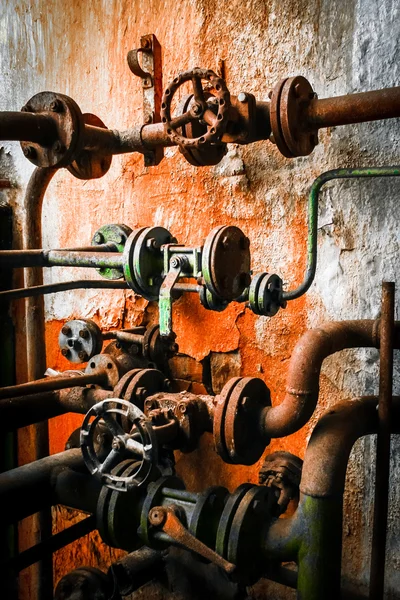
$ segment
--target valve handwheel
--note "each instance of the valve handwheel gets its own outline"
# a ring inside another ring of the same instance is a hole
[[[179,74],[166,89],[163,96],[161,108],[161,117],[169,137],[180,146],[188,146],[197,147],[207,143],[218,143],[226,128],[230,103],[230,94],[225,82],[211,70],[197,68]],[[192,82],[194,97],[194,101],[190,110],[179,116],[172,118],[171,113],[172,100],[178,88],[188,81]],[[177,133],[177,129],[192,121],[201,120],[207,124],[207,131],[201,136],[194,138],[188,138]],[[201,80],[206,80],[212,87],[218,102],[218,109],[216,114],[207,102]]]
[[[93,406],[86,415],[81,428],[80,443],[84,461],[90,473],[100,479],[103,484],[109,488],[119,491],[128,491],[145,483],[157,461],[158,455],[156,437],[151,422],[138,407],[127,401],[116,398],[111,398],[102,401]],[[101,419],[110,431],[113,437],[111,450],[102,462],[95,450],[95,435],[96,427]],[[128,476],[119,476],[112,474],[113,468],[127,457],[127,455],[138,457],[140,461],[137,468]],[[126,433],[118,420],[121,416],[134,425],[129,433]]]

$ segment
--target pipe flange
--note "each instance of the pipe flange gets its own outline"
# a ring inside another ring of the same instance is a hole
[[[202,274],[207,288],[211,294],[224,301],[231,301],[239,297],[250,283],[250,241],[241,230],[234,226],[220,226],[211,231],[204,244],[202,256]]]
[[[255,314],[271,317],[278,313],[280,308],[285,308],[287,304],[283,299],[283,281],[277,274],[260,273],[252,279],[249,289],[249,305],[251,309]]]
[[[238,507],[241,501],[247,492],[254,487],[254,484],[246,483],[241,485],[231,494],[228,497],[219,521],[217,532],[215,547],[215,551],[222,557],[226,558],[228,551],[228,546],[231,527],[232,523]]]
[[[143,503],[140,520],[140,527],[139,534],[145,545],[146,545],[159,550],[165,549],[165,542],[156,540],[152,534],[153,532],[153,528],[149,520],[149,514],[152,508],[158,506],[162,505],[164,497],[163,489],[167,488],[181,490],[185,490],[185,486],[182,480],[175,476],[160,477],[157,481],[149,483],[147,489],[147,493]]]
[[[151,422],[138,407],[131,403],[117,398],[110,398],[95,404],[86,414],[81,427],[80,442],[83,458],[89,472],[101,481],[103,485],[119,492],[126,492],[133,488],[145,485],[152,471],[153,467],[157,465],[158,453],[157,440]],[[100,421],[105,424],[113,436],[111,449],[105,460],[101,461],[95,449],[95,438],[97,425]],[[131,474],[116,475],[112,473],[112,469],[130,453],[141,457],[138,466]],[[128,435],[118,421],[116,416],[125,417],[128,422],[133,424]]]
[[[133,231],[126,243],[124,253],[124,275],[127,282],[135,292],[150,301],[158,301],[160,288],[163,280],[162,276],[164,263],[161,248],[164,244],[169,244],[175,241],[170,232],[162,227],[149,227]]]
[[[82,363],[87,361],[96,355],[100,353],[103,345],[103,340],[102,333],[98,325],[91,320],[87,319],[71,320],[65,323],[60,332],[58,340],[60,350],[63,356],[72,363]]]
[[[265,566],[264,558],[257,549],[261,546],[261,542],[271,521],[275,517],[276,497],[270,488],[254,486],[242,496],[234,514],[228,536],[226,551],[226,559],[239,567],[242,581],[244,576],[247,585],[255,583],[259,578]]]
[[[97,373],[102,370],[107,378],[107,385],[109,389],[113,389],[117,384],[120,378],[120,371],[118,367],[117,362],[109,355],[103,354],[99,354],[92,357],[85,370],[85,374],[92,374]]]
[[[303,115],[306,108],[310,102],[316,95],[309,81],[300,75],[286,80],[282,88],[280,100],[280,116],[281,128],[285,141],[293,156],[306,156],[310,154],[318,143],[318,130],[310,131],[304,129],[305,120]]]
[[[220,486],[212,486],[200,494],[193,511],[188,528],[191,534],[210,548],[214,548],[217,534],[218,525],[228,497],[230,492],[224,487]]]
[[[221,312],[225,310],[229,304],[229,302],[220,299],[213,294],[204,286],[202,286],[199,295],[200,302],[204,308],[218,312]]]
[[[82,180],[89,180],[103,177],[109,171],[112,161],[112,155],[99,154],[90,150],[83,149],[76,158],[67,168],[70,173],[75,177]],[[84,113],[83,118],[84,124],[104,129],[108,129],[99,117],[90,113]]]
[[[180,146],[198,147],[204,144],[219,142],[227,124],[230,105],[230,94],[225,82],[211,70],[197,68],[179,74],[166,89],[162,98],[161,111],[161,118],[170,139]],[[207,126],[207,132],[195,138],[189,138],[177,133],[177,129],[181,127],[185,122],[182,115],[173,119],[171,115],[171,105],[173,97],[179,88],[187,81],[192,81],[194,90],[195,103],[193,107],[185,113],[187,117],[186,123],[195,120],[202,120]],[[204,79],[213,87],[218,103],[216,113],[208,106],[201,83]]]
[[[96,510],[96,525],[103,542],[112,547],[122,549],[130,552],[144,545],[137,534],[138,520],[132,509],[132,505],[138,501],[144,490],[136,487],[124,495],[103,485],[100,492]],[[130,477],[138,468],[140,463],[131,459],[126,459],[112,469],[112,475],[118,477]]]
[[[94,234],[91,243],[92,246],[102,245],[107,243],[115,245],[115,251],[122,253],[124,250],[127,240],[132,232],[131,228],[122,224],[108,224],[99,228]],[[110,280],[117,280],[123,278],[124,274],[122,269],[114,268],[100,268],[96,271],[104,278]]]
[[[310,101],[315,98],[315,94],[309,82],[302,76],[291,77],[280,81],[273,90],[271,100],[270,111],[271,127],[275,143],[282,154],[288,158],[293,158],[299,156],[306,156],[310,154],[318,143],[318,130],[305,130],[304,127],[305,122],[304,115],[305,110]]]
[[[115,395],[134,404],[143,410],[144,406],[144,402],[146,398],[160,392],[166,391],[170,384],[169,380],[167,380],[162,372],[156,369],[134,369],[125,374],[114,388]]]
[[[270,392],[264,381],[258,378],[243,378],[237,377],[228,381],[218,397],[214,415],[214,440],[217,452],[226,463],[234,464],[253,465],[261,456],[269,442],[262,432],[260,424],[262,420],[262,415],[265,408],[271,406]]]
[[[56,134],[55,139],[45,146],[31,142],[21,142],[21,147],[26,157],[35,165],[41,167],[66,167],[78,156],[83,147],[84,139],[84,120],[80,108],[72,99],[65,95],[51,92],[41,92],[32,97],[21,110],[44,115],[53,120]]]

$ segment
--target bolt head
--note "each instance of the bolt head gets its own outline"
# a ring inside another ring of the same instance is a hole
[[[97,244],[102,244],[104,241],[104,237],[101,232],[96,232],[93,238],[94,243]]]
[[[200,115],[202,113],[202,109],[201,105],[196,103],[196,104],[193,105],[192,110],[193,114],[198,115]]]
[[[78,356],[82,363],[87,361],[89,357],[87,353],[84,351],[80,351],[78,354]]]
[[[160,244],[158,242],[155,238],[149,238],[146,242],[146,247],[151,250],[156,250],[160,248]]]
[[[53,112],[61,112],[63,106],[60,100],[58,99],[54,99],[50,104],[50,110]]]
[[[173,268],[178,268],[180,264],[180,262],[179,257],[178,257],[174,256],[176,257],[172,257],[170,261],[170,266]]]
[[[89,331],[87,329],[83,329],[79,331],[79,336],[84,339],[88,339],[90,334],[89,335]]]
[[[26,158],[30,159],[34,159],[37,155],[37,153],[36,149],[32,146],[27,146],[23,148],[23,152]]]
[[[64,326],[63,326],[61,331],[63,335],[68,336],[70,336],[72,333],[72,331],[70,327],[66,325]]]
[[[247,102],[248,98],[247,94],[244,92],[240,92],[238,96],[238,100],[243,103]]]
[[[61,352],[64,357],[67,357],[68,356],[70,352],[69,349],[65,348],[64,348],[60,350],[62,351]]]

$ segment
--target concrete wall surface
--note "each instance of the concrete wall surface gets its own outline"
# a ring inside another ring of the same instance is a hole
[[[224,60],[227,85],[233,95],[245,90],[266,101],[270,89],[284,76],[305,75],[321,98],[400,85],[400,3],[395,0],[252,0],[221,2],[214,0],[89,0],[85,2],[56,0],[2,0],[0,7],[0,110],[19,110],[37,91],[52,90],[70,95],[84,112],[96,113],[111,129],[122,129],[142,123],[141,85],[127,68],[126,53],[137,46],[141,35],[155,33],[163,50],[163,87],[179,72],[197,66],[216,70]],[[156,225],[167,227],[180,242],[198,246],[216,225],[237,225],[250,237],[253,270],[279,273],[288,290],[301,281],[306,261],[306,212],[308,189],[317,175],[331,168],[397,164],[400,146],[399,120],[325,129],[312,156],[290,160],[282,157],[274,145],[265,141],[246,146],[231,145],[223,161],[215,167],[197,168],[188,164],[176,148],[167,149],[160,166],[146,168],[139,153],[115,157],[106,177],[86,182],[75,179],[64,169],[56,174],[46,194],[43,212],[44,247],[57,248],[87,245],[96,229],[107,223],[125,223],[132,228]],[[319,206],[318,265],[315,282],[306,296],[293,302],[271,319],[255,316],[241,304],[232,303],[224,313],[204,311],[195,295],[186,295],[173,306],[179,351],[194,360],[188,361],[196,379],[196,362],[210,356],[216,371],[229,358],[235,375],[260,376],[269,385],[274,404],[283,399],[288,363],[295,343],[305,331],[327,321],[378,317],[383,280],[399,282],[400,180],[335,181],[324,187]],[[69,318],[93,318],[106,329],[144,324],[157,318],[157,308],[129,291],[86,290],[46,296],[48,366],[61,369],[70,367],[58,349],[57,336],[62,323]],[[368,582],[374,483],[374,437],[358,441],[351,455],[346,490],[343,561],[343,577],[346,584],[362,591]],[[309,423],[297,434],[272,442],[266,452],[284,449],[302,456],[318,417],[338,400],[378,392],[378,351],[369,350],[340,352],[324,362],[319,407]],[[206,434],[198,450],[186,456],[177,454],[177,466],[189,489],[197,491],[218,483],[232,490],[243,481],[257,482],[260,463],[248,468],[226,465],[214,452],[212,439]],[[392,449],[389,528],[387,560],[387,598],[400,598],[399,442],[394,435]],[[20,223],[22,199],[32,168],[16,142],[0,142],[0,176],[12,178],[14,190],[1,192],[13,205]],[[82,563],[105,567],[115,556],[93,535],[55,554],[55,580]],[[51,452],[61,451],[78,418],[70,416],[51,420]],[[269,597],[267,584],[254,587],[253,598],[287,598],[293,595],[278,585]],[[71,279],[71,270],[55,267],[44,272],[46,283]],[[57,509],[55,513],[55,527],[73,517]],[[88,268],[73,272],[74,277],[93,277]],[[399,393],[399,378],[396,372],[394,392]],[[23,597],[29,598],[28,582]]]

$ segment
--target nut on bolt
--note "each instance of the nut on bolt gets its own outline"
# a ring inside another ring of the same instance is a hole
[[[248,98],[247,94],[244,92],[240,92],[238,96],[238,100],[243,103],[247,102]]]
[[[65,357],[67,357],[69,355],[70,351],[69,349],[65,348],[64,347],[61,351],[62,355]]]
[[[70,336],[72,333],[71,328],[67,326],[66,325],[62,327],[62,334],[66,336]]]
[[[84,351],[80,351],[78,354],[78,358],[82,361],[80,362],[85,362],[87,361],[89,357],[87,353]]]
[[[158,527],[164,524],[166,520],[167,516],[166,510],[164,508],[160,507],[155,507],[150,510],[148,518],[149,518],[149,522],[154,526]]]
[[[89,331],[87,329],[83,329],[79,331],[79,336],[84,339],[88,339],[89,337]]]

